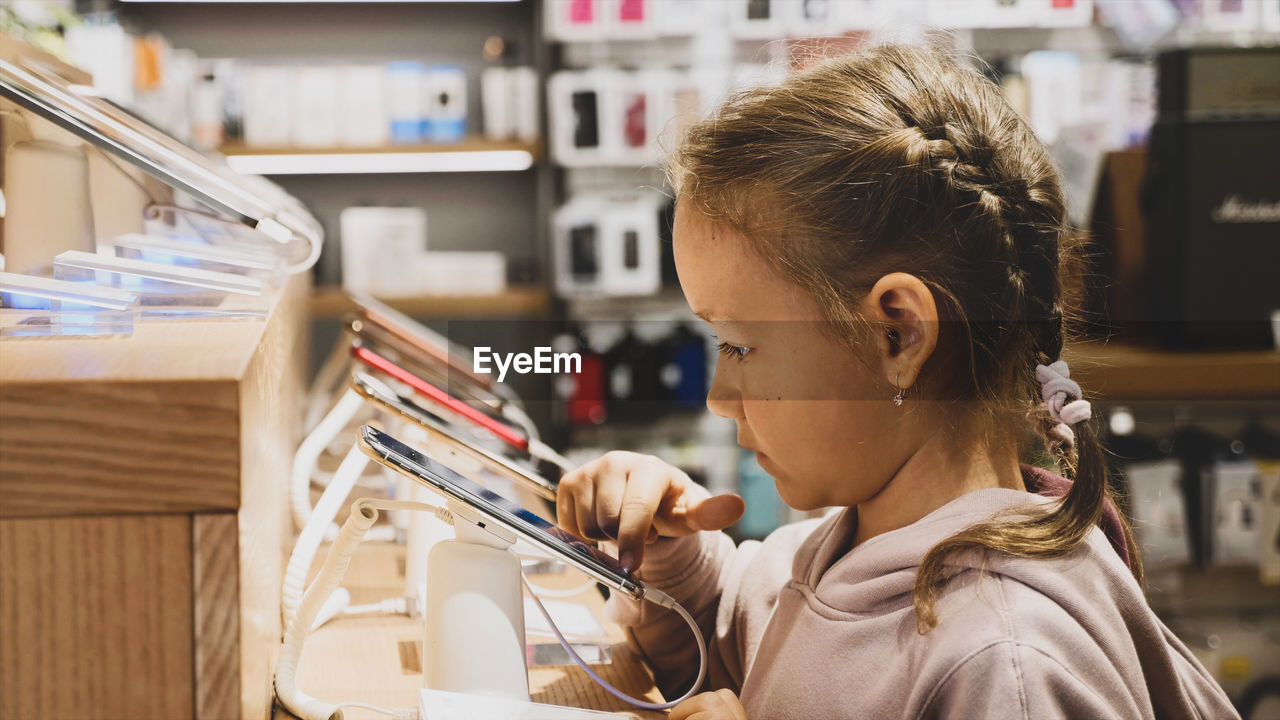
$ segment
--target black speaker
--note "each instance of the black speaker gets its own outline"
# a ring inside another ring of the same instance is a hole
[[[1271,347],[1271,314],[1280,308],[1280,48],[1237,49],[1197,48],[1165,52],[1159,58],[1159,113],[1151,134],[1149,164],[1143,198],[1147,221],[1147,319],[1167,347]]]

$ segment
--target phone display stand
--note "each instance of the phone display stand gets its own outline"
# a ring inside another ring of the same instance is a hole
[[[520,558],[511,549],[516,539],[512,532],[489,523],[468,506],[452,501],[446,504],[454,519],[455,539],[436,543],[428,557],[424,621],[423,670],[424,688],[529,702]]]

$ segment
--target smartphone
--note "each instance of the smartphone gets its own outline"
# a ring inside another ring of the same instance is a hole
[[[400,336],[355,314],[346,317],[346,329],[356,341],[371,347],[403,367],[436,386],[447,390],[456,397],[482,404],[499,414],[507,400],[492,392],[489,388],[476,382],[472,376],[458,372],[450,364],[442,362],[438,357],[425,353],[417,346],[406,341]]]
[[[645,595],[645,585],[622,569],[617,560],[504,497],[486,489],[385,433],[367,425],[361,427],[360,448],[370,457],[450,499],[466,504],[499,526],[581,570],[608,587],[638,599]]]
[[[432,436],[465,455],[479,461],[494,473],[520,483],[541,497],[552,501],[556,500],[558,483],[542,476],[533,470],[522,466],[516,462],[468,441],[451,423],[417,404],[411,399],[397,393],[384,383],[364,373],[356,373],[351,381],[353,389],[375,405],[416,424],[428,431]],[[536,459],[528,456],[529,463],[536,463]]]
[[[362,319],[396,337],[403,342],[417,349],[421,354],[443,363],[455,373],[466,377],[481,387],[488,389],[493,387],[493,379],[486,375],[476,374],[471,366],[472,354],[470,350],[451,342],[445,337],[389,306],[365,294],[348,292],[348,296]]]
[[[369,368],[386,374],[412,387],[415,392],[441,407],[489,431],[515,449],[527,453],[529,449],[529,439],[523,430],[504,417],[489,409],[476,408],[455,397],[447,391],[429,382],[373,349],[360,344],[354,344],[351,350],[353,357]]]

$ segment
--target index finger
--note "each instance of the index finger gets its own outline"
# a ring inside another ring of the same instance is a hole
[[[627,570],[634,570],[641,565],[647,540],[655,526],[658,514],[671,499],[685,491],[685,483],[678,470],[662,463],[654,463],[644,465],[629,472],[619,511],[618,543],[620,564]],[[689,529],[667,528],[679,534],[688,534]]]

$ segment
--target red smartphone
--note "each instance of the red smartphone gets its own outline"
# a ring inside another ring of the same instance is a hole
[[[524,453],[529,452],[529,440],[523,431],[501,416],[478,409],[455,397],[447,391],[427,381],[383,355],[361,344],[352,344],[352,355],[367,367],[390,376],[412,387],[417,394],[489,431],[511,446]]]

